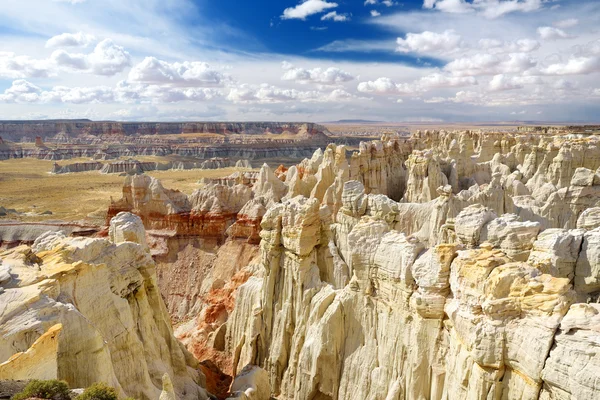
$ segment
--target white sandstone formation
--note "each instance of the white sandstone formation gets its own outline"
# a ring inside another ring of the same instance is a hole
[[[226,323],[225,350],[232,360],[234,375],[245,365],[256,365],[266,370],[272,395],[280,399],[388,399],[594,399],[600,397],[600,351],[599,308],[594,304],[600,296],[600,233],[596,206],[600,206],[600,181],[595,172],[600,166],[600,153],[595,139],[450,132],[441,131],[414,134],[412,155],[397,139],[363,144],[349,159],[334,146],[289,170],[285,182],[287,193],[278,192],[262,218],[259,266],[252,266],[253,275],[236,291],[235,306]]]
[[[157,399],[161,392],[163,374],[172,376],[174,391],[180,399],[208,399],[197,362],[174,337],[168,314],[158,290],[154,263],[146,246],[141,220],[135,215],[123,213],[115,217],[110,228],[111,241],[100,238],[68,238],[60,233],[50,233],[39,238],[32,248],[21,246],[0,254],[2,265],[9,275],[3,273],[0,295],[0,379],[59,379],[67,381],[71,387],[86,387],[96,382],[104,382],[116,388],[120,394],[142,399]]]

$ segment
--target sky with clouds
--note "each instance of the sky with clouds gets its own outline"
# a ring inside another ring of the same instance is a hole
[[[498,121],[600,122],[600,1],[594,0],[254,0],[2,0],[0,11],[0,119],[83,118],[117,120],[230,120],[331,121],[342,119],[363,119],[396,122],[421,121],[471,122]]]

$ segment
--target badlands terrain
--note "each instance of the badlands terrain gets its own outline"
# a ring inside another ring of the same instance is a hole
[[[312,124],[141,124],[64,122],[1,123],[2,147],[0,194],[5,215],[0,222],[0,387],[5,380],[62,379],[75,389],[101,381],[136,399],[275,399],[318,400],[367,399],[600,399],[600,143],[596,127],[494,127],[483,129],[387,129],[327,128]]]

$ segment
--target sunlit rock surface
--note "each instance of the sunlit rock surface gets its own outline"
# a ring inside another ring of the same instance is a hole
[[[104,382],[116,388],[120,394],[142,399],[157,399],[161,392],[163,375],[168,374],[172,379],[174,390],[178,398],[208,399],[203,386],[203,377],[198,368],[197,362],[174,337],[168,313],[158,290],[155,267],[145,242],[142,221],[133,214],[118,214],[111,226],[111,239],[69,238],[60,233],[50,233],[38,239],[33,247],[21,246],[0,255],[5,272],[0,294],[0,379],[59,379],[67,381],[71,387],[86,387],[96,382]]]

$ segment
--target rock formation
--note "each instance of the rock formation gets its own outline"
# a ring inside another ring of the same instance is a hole
[[[167,374],[173,378],[172,386],[178,398],[207,399],[208,395],[203,388],[203,377],[198,368],[198,363],[174,337],[166,309],[159,293],[154,264],[144,240],[144,230],[141,220],[134,215],[122,213],[116,216],[110,228],[110,240],[98,238],[67,238],[62,233],[50,232],[39,237],[32,247],[22,246],[1,254],[3,272],[0,284],[0,378],[5,379],[59,379],[67,381],[71,387],[86,387],[98,381],[106,382],[121,394],[141,399],[157,399],[161,393],[163,375]]]
[[[307,160],[286,172],[286,194],[270,190],[273,201],[261,220],[259,264],[248,266],[253,275],[236,290],[234,307],[226,323],[225,348],[232,361],[233,375],[249,364],[263,368],[269,376],[271,395],[286,399],[487,399],[491,398],[594,399],[600,395],[600,386],[592,376],[600,372],[600,350],[592,343],[600,338],[594,324],[599,309],[594,305],[600,294],[599,249],[600,243],[596,211],[600,181],[596,176],[599,152],[595,138],[493,136],[467,132],[416,133],[412,153],[392,141],[364,144],[358,153],[331,163],[323,153],[319,167]],[[330,154],[344,154],[329,146]]]
[[[387,135],[380,141],[365,142],[349,155],[345,146],[329,145],[287,169],[263,166],[258,173],[240,172],[219,180],[205,179],[191,196],[164,188],[158,180],[144,175],[127,176],[121,200],[112,202],[108,215],[114,218],[108,235],[117,245],[103,239],[66,239],[50,234],[39,239],[32,251],[10,253],[10,260],[18,258],[23,265],[75,265],[68,249],[93,248],[78,242],[107,243],[122,269],[151,262],[146,246],[155,259],[161,293],[171,318],[180,323],[175,334],[198,359],[212,359],[215,365],[234,377],[229,398],[318,400],[357,399],[594,399],[600,396],[599,306],[600,284],[600,146],[596,137],[553,130],[526,132],[425,131],[415,133],[410,140]],[[44,326],[19,347],[21,363],[31,370],[35,358],[42,371],[54,371],[62,333],[71,319],[47,319]],[[147,361],[155,397],[170,376],[176,391],[190,381],[174,370],[176,356],[161,372]],[[15,261],[0,270],[0,282],[13,282]],[[104,269],[111,263],[98,243],[98,251],[91,252]],[[138,261],[120,259],[119,247],[136,246],[128,255]],[[127,299],[135,289],[114,284]],[[156,287],[141,293],[156,297]],[[83,265],[92,264],[88,256],[81,258]],[[73,287],[63,283],[55,291]]]

